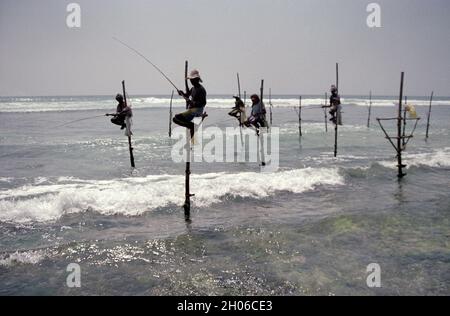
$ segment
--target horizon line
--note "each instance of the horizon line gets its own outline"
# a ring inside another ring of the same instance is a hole
[[[57,94],[53,95],[20,95],[0,96],[0,98],[35,98],[58,97],[114,97],[114,94],[85,94],[87,95],[80,94],[70,95]],[[272,98],[275,97],[284,97],[317,96],[324,97],[325,93],[321,94],[300,94],[289,93],[285,94],[272,94]],[[170,92],[167,94],[130,94],[126,93],[130,97],[152,97],[171,96]],[[340,97],[365,97],[369,98],[369,94],[341,94]],[[208,94],[208,96],[228,96],[229,94],[231,100],[236,93],[227,94],[229,93],[215,93],[213,94]],[[372,94],[372,97],[398,97],[398,95],[394,95]],[[431,93],[427,95],[404,95],[404,97],[430,97]],[[450,96],[441,96],[435,94],[432,98],[450,98]],[[269,93],[263,95],[268,97],[264,99],[268,99]],[[174,94],[174,98],[179,96],[176,94]],[[247,94],[248,98],[251,94]],[[330,94],[328,91],[328,97]]]

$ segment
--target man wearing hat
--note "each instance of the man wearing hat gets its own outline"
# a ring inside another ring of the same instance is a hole
[[[198,70],[192,70],[187,78],[190,80],[192,87],[188,93],[185,93],[179,89],[178,94],[186,99],[188,103],[188,107],[187,111],[178,114],[173,118],[173,122],[179,125],[190,129],[191,138],[193,138],[195,131],[195,127],[192,121],[195,117],[205,117],[204,110],[207,103],[207,93],[205,89],[201,84],[202,80],[200,74]]]

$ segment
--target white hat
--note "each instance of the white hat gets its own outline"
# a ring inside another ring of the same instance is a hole
[[[200,76],[200,74],[198,70],[195,69],[191,71],[187,78],[188,79],[196,79],[196,78],[200,79],[201,83],[202,81],[202,80]]]

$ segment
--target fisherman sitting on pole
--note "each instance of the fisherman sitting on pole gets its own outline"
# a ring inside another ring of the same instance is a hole
[[[341,105],[340,96],[339,96],[337,87],[334,85],[332,85],[331,88],[330,105],[326,106],[323,106],[323,108],[330,107],[330,111],[329,112],[331,116],[330,122],[331,121],[335,124],[343,125],[340,123],[340,119],[338,119],[340,109]]]
[[[235,107],[233,107],[232,111],[227,114],[233,117],[235,117],[238,119],[240,127],[241,126],[243,126],[246,120],[245,104],[244,103],[239,96],[234,96],[235,100],[236,99],[235,103]]]
[[[193,86],[188,94],[178,89],[178,94],[186,99],[188,103],[188,107],[187,111],[178,114],[173,118],[173,122],[178,125],[188,128],[190,130],[191,138],[194,138],[195,128],[194,123],[191,121],[196,117],[202,117],[203,120],[207,115],[204,111],[204,109],[207,103],[206,96],[207,98],[207,93],[204,87],[199,83],[203,82],[201,78],[198,70],[192,70],[188,78]]]
[[[244,123],[246,127],[254,126],[257,131],[258,136],[259,134],[259,128],[262,127],[267,127],[268,125],[266,119],[266,111],[264,103],[260,101],[259,95],[255,94],[251,96],[252,106],[252,110],[251,115],[248,120]]]
[[[121,94],[117,94],[116,99],[119,103],[117,107],[116,112],[115,114],[109,114],[109,116],[115,116],[110,120],[113,124],[121,126],[122,130],[126,128],[126,124],[125,121],[127,117],[131,117],[132,115],[132,111],[130,107],[125,104],[123,96]]]

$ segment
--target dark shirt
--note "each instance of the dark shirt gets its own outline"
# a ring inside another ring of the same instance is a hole
[[[125,105],[125,103],[119,103],[116,110],[117,114],[124,117],[131,117],[132,115],[132,109],[130,107]]]
[[[333,105],[337,106],[341,104],[340,97],[338,94],[332,94],[330,98],[330,105],[333,106]]]
[[[119,103],[117,106],[116,113],[118,114],[122,112],[125,108],[125,103],[121,102],[123,103]]]
[[[190,107],[191,108],[202,108],[206,106],[207,102],[207,93],[205,89],[202,85],[199,84],[196,88],[196,86],[192,87],[190,91],[190,95],[192,103]]]
[[[266,114],[266,111],[264,103],[260,102],[256,104],[253,104],[252,106],[252,110],[251,115],[258,118],[261,117]]]

